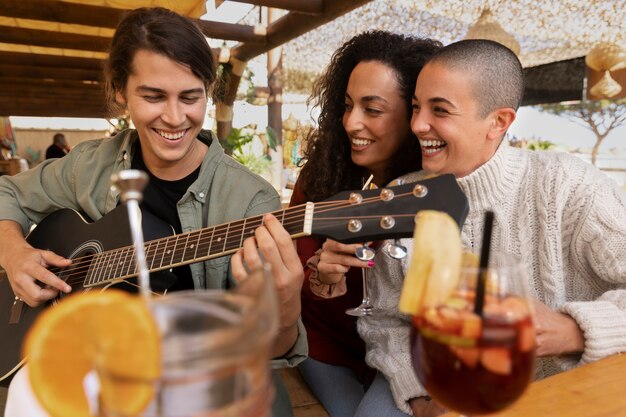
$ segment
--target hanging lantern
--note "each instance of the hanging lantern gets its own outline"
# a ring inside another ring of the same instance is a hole
[[[485,39],[497,42],[505,46],[511,50],[518,56],[520,52],[520,45],[513,36],[506,32],[496,20],[489,8],[484,8],[476,23],[469,29],[464,39]]]
[[[599,97],[612,97],[620,93],[622,89],[621,85],[614,80],[610,75],[610,71],[615,71],[621,69],[626,68],[626,52],[623,48],[613,43],[603,42],[596,45],[585,58],[586,65],[596,71],[604,71],[603,78],[588,91],[593,95]]]

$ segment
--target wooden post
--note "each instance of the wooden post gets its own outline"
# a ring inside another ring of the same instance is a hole
[[[267,56],[267,67],[269,92],[268,103],[268,126],[275,132],[277,140],[276,151],[269,151],[272,159],[272,183],[279,193],[282,189],[283,166],[282,125],[283,79],[282,60],[282,45],[268,51]],[[281,17],[280,11],[272,8],[268,8],[268,26],[275,20]]]
[[[229,62],[231,66],[230,74],[223,101],[217,102],[216,107],[217,135],[220,141],[224,141],[230,132],[232,127],[233,113],[233,107],[237,91],[242,75],[247,63],[239,60],[231,56]]]

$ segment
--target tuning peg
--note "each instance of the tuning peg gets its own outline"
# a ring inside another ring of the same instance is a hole
[[[407,248],[404,246],[400,244],[398,239],[395,239],[393,243],[389,243],[386,248],[387,253],[393,258],[399,260],[405,258],[407,255]]]
[[[371,248],[369,247],[367,243],[362,246],[363,247],[358,247],[355,252],[356,257],[361,260],[364,261],[368,261],[374,258],[375,254],[375,251]]]

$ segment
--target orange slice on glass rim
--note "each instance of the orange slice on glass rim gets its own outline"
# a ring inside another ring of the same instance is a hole
[[[94,291],[70,296],[57,305],[46,310],[39,316],[29,331],[24,346],[24,353],[27,358],[29,377],[33,391],[43,407],[54,417],[87,417],[91,415],[83,383],[87,374],[96,370],[100,385],[99,406],[114,415],[128,417],[140,415],[154,396],[154,383],[159,376],[161,363],[159,332],[151,313],[143,298],[117,290],[109,290],[104,292]]]
[[[443,303],[452,293],[459,283],[462,254],[462,246],[459,227],[455,221],[447,213],[431,210],[422,210],[416,216],[416,224],[413,239],[413,252],[409,267],[404,281],[399,303],[399,310],[407,314],[418,315],[423,306]]]

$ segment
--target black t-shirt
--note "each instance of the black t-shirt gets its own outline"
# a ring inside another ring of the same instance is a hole
[[[137,142],[135,151],[131,165],[132,169],[138,169],[146,172],[149,177],[149,181],[143,193],[143,199],[140,205],[141,210],[149,212],[165,222],[171,225],[177,234],[182,233],[182,227],[178,214],[176,205],[194,181],[198,178],[200,167],[186,177],[175,181],[169,181],[163,180],[153,175],[145,165],[142,156],[141,148],[139,142]],[[194,288],[189,265],[183,265],[172,269],[172,272],[176,275],[177,279],[168,291],[174,291]]]

